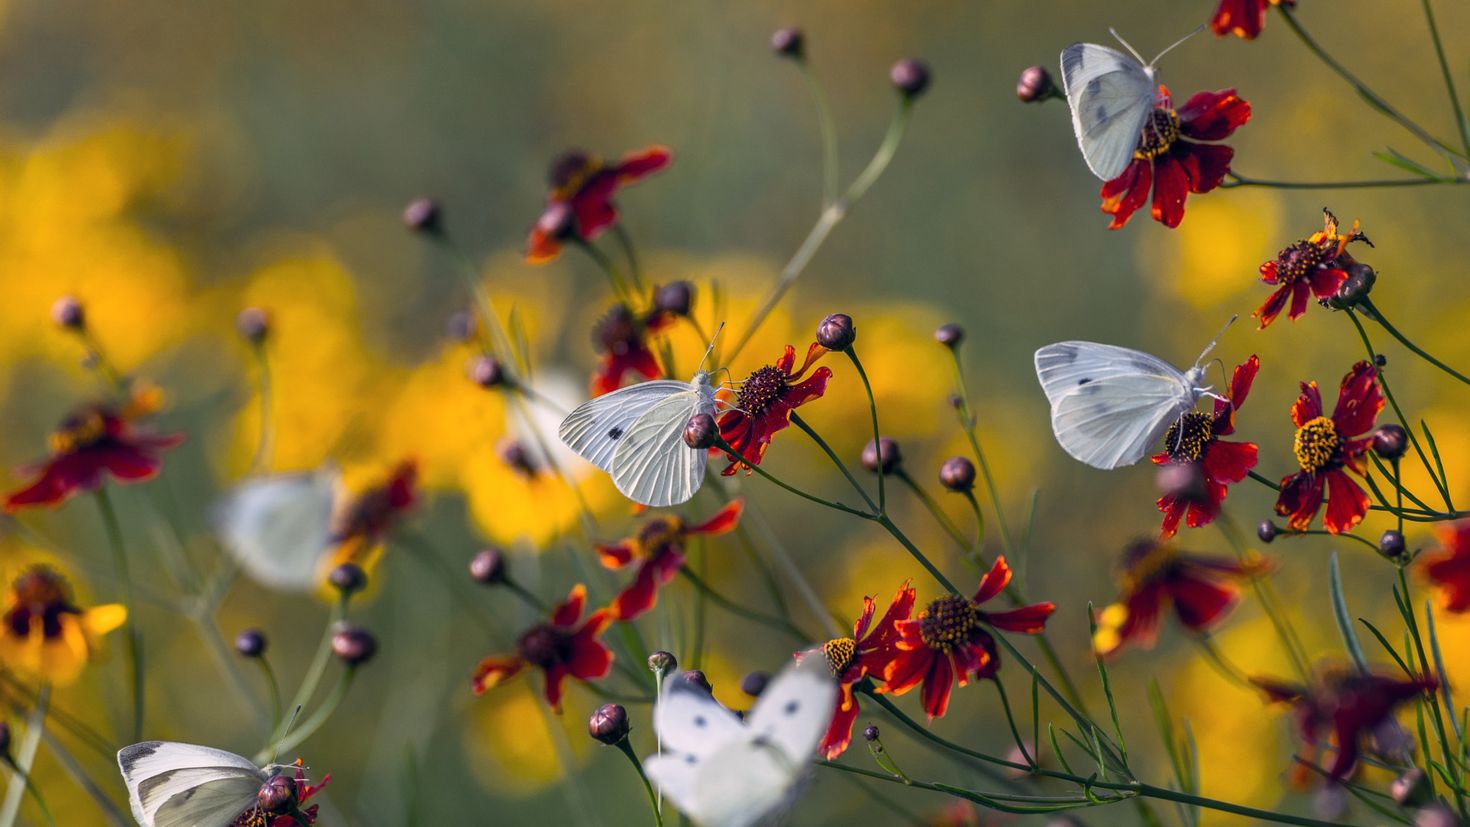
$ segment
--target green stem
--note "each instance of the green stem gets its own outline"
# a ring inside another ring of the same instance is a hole
[[[1280,484],[1252,470],[1248,472],[1248,476],[1253,480],[1275,491],[1279,492],[1281,488]]]
[[[662,819],[660,801],[627,738],[625,738],[617,744],[619,749],[627,758],[634,768],[643,784],[648,798],[656,827],[662,827]]]
[[[827,456],[842,474],[853,488],[862,498],[874,515],[882,516],[882,512],[878,505],[869,495],[846,465],[822,437],[801,417],[793,411],[790,415],[790,421],[798,426],[808,437],[812,439]]]
[[[33,768],[44,731],[46,716],[50,698],[50,685],[43,685],[38,694],[37,699],[28,716],[25,732],[20,741],[18,753],[10,763],[18,779],[26,779]],[[26,791],[26,783],[12,783],[7,790],[0,811],[0,827],[12,827],[16,824]]]
[[[101,486],[96,491],[96,498],[112,552],[123,603],[127,612],[126,635],[129,660],[131,693],[133,714],[132,741],[141,741],[144,724],[145,694],[144,648],[136,608],[127,554],[124,544],[121,527],[107,489]]]
[[[1282,529],[1281,537],[1321,536],[1350,539],[1360,543],[1376,553],[1380,550],[1378,545],[1362,537],[1350,532],[1334,533],[1323,530],[1309,530],[1293,531],[1289,529]]]
[[[1002,704],[1003,710],[1017,748],[1027,764],[1032,768],[1038,767],[1038,763],[1032,756],[1025,743],[1020,733],[1014,717],[1007,693],[1002,682],[997,678],[992,681],[996,688]]]
[[[544,616],[549,616],[551,610],[543,601],[520,584],[507,576],[502,582],[504,586],[538,614]]]
[[[1200,635],[1193,638],[1200,647],[1206,658],[1222,676],[1232,683],[1240,687],[1250,689],[1254,688],[1245,673],[1216,648],[1213,642],[1208,636]]]
[[[962,550],[969,550],[971,546],[968,540],[950,518],[943,511],[936,500],[926,491],[919,484],[901,465],[894,473],[920,500],[935,520]]]
[[[274,439],[274,399],[272,373],[265,345],[261,342],[253,345],[251,349],[256,361],[259,375],[260,425],[257,446],[249,467],[249,473],[263,472],[269,465],[273,451]]]
[[[270,699],[271,711],[271,719],[270,733],[279,731],[282,720],[282,701],[278,682],[274,672],[264,654],[262,653],[252,659],[256,661],[267,686]]]
[[[606,276],[617,300],[626,306],[631,313],[640,310],[634,304],[634,294],[620,270],[610,258],[593,244],[573,235],[571,243],[586,253],[602,271]]]
[[[261,765],[273,760],[275,755],[288,754],[322,727],[341,704],[354,680],[357,671],[356,667],[348,665],[344,670],[336,685],[317,710],[303,723],[281,739],[279,743],[263,750],[255,756],[256,763]]]
[[[822,207],[826,208],[837,200],[839,185],[839,163],[836,131],[825,91],[814,71],[804,56],[797,60],[799,68],[813,98],[816,110],[822,146],[821,150],[823,171],[823,192]]]
[[[1382,328],[1408,349],[1424,360],[1462,383],[1470,385],[1470,378],[1437,359],[1412,342],[1390,323],[1370,298],[1364,298],[1363,305],[1367,316],[1378,323]]]
[[[1015,546],[989,463],[976,433],[977,418],[971,404],[958,348],[949,348],[952,357],[951,365],[960,402],[958,413],[962,428],[970,444],[981,473],[993,509],[996,515],[996,523],[1001,536],[1002,546],[1008,556],[1015,557]]]
[[[1457,808],[1463,811],[1465,807],[1464,787],[1459,765],[1455,758],[1456,753],[1451,748],[1441,709],[1440,697],[1441,687],[1435,686],[1429,693],[1431,701],[1428,705],[1432,713],[1432,719],[1444,762],[1454,780],[1454,788]],[[1405,566],[1399,566],[1397,571],[1399,591],[1403,594],[1405,623],[1412,639],[1422,675],[1427,676],[1435,674],[1431,668],[1411,597]],[[1425,745],[1426,754],[1429,748]]]
[[[645,295],[646,289],[638,257],[631,237],[620,220],[611,225],[612,234],[618,243],[628,264],[634,290],[640,295]]]
[[[39,789],[32,780],[29,773],[23,772],[15,764],[6,761],[12,772],[13,778],[20,781],[27,792],[40,810],[48,825],[55,827],[56,823],[51,811]]]
[[[875,451],[879,450],[881,437],[878,421],[877,405],[870,382],[854,348],[849,347],[846,353],[859,375],[865,390],[869,406]],[[880,513],[886,512],[886,499],[885,480],[886,474],[879,472],[878,477],[878,509]],[[880,456],[879,465],[884,464]]]
[[[1443,184],[1462,184],[1470,182],[1464,179],[1454,178],[1426,178],[1376,179],[1349,181],[1305,182],[1248,178],[1232,172],[1227,174],[1227,180],[1220,184],[1221,189],[1248,187],[1256,187],[1286,190],[1339,190],[1410,187]]]
[[[103,816],[114,827],[130,827],[132,821],[120,811],[117,806],[89,775],[75,757],[71,755],[49,729],[43,729],[42,738],[49,751],[75,783],[84,790],[96,805]],[[105,757],[115,761],[116,750],[112,749],[107,752]],[[55,710],[52,710],[52,720],[56,719]]]
[[[1466,154],[1470,156],[1470,122],[1467,121],[1446,56],[1435,17],[1432,10],[1430,0],[1422,0],[1422,6],[1451,105]]]
[[[1310,669],[1305,651],[1290,622],[1281,611],[1269,582],[1265,577],[1258,575],[1249,578],[1252,589],[1259,603],[1271,622],[1276,633],[1299,677],[1306,681],[1310,679]],[[1222,512],[1216,522],[1228,541],[1242,560],[1246,558],[1248,550],[1240,537],[1237,529],[1229,515]]]
[[[866,519],[871,519],[873,515],[865,511],[847,506],[839,502],[829,500],[807,492],[781,480],[759,465],[751,461],[721,438],[717,438],[716,447],[733,457],[747,468],[788,492],[826,507]]]
[[[350,598],[344,594],[333,606],[329,614],[322,638],[300,686],[294,696],[289,707],[293,719],[300,709],[305,708],[315,694],[332,656],[332,641],[337,623],[345,618]],[[262,753],[267,754],[272,751],[272,745],[278,742],[284,745],[286,734],[284,728],[287,722],[283,722],[281,727],[271,734],[271,742],[263,748]],[[285,748],[277,746],[276,752]]]
[[[699,593],[707,597],[710,601],[731,613],[780,632],[803,644],[810,642],[815,639],[794,626],[790,621],[772,616],[750,609],[719,593],[686,566],[680,569],[679,573],[695,587]]]

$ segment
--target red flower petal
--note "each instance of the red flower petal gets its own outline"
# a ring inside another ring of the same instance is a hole
[[[586,598],[586,585],[578,583],[572,588],[566,601],[559,604],[553,609],[551,620],[553,625],[564,627],[572,626],[579,619],[584,609]]]
[[[1177,532],[1179,523],[1187,510],[1188,504],[1171,494],[1162,496],[1156,500],[1156,508],[1165,515],[1161,522],[1160,539],[1167,539],[1173,537]]]
[[[686,528],[684,532],[687,535],[708,535],[712,536],[727,533],[735,528],[743,512],[744,504],[743,498],[738,498],[733,500],[705,522]]]
[[[1334,268],[1320,268],[1313,272],[1308,279],[1312,293],[1319,299],[1328,299],[1334,296],[1337,290],[1346,279],[1348,275],[1345,270]]]
[[[1155,159],[1153,165],[1155,179],[1151,214],[1154,219],[1170,228],[1176,228],[1182,221],[1184,214],[1184,206],[1190,186],[1188,176],[1183,166],[1172,151]]]
[[[653,608],[656,603],[657,591],[659,584],[659,572],[654,560],[647,560],[639,568],[632,582],[614,598],[610,608],[618,620],[627,621],[635,619]]]
[[[1108,228],[1114,230],[1122,228],[1136,211],[1147,201],[1153,182],[1153,171],[1151,162],[1135,158],[1120,176],[1104,184],[1099,193],[1102,199],[1101,211],[1114,217]]]
[[[1257,37],[1262,29],[1269,3],[1265,0],[1222,0],[1210,22],[1212,30],[1219,36],[1230,34],[1249,40]]]
[[[1366,432],[1372,428],[1385,403],[1385,399],[1377,382],[1377,371],[1367,360],[1356,363],[1342,381],[1338,399],[1332,417],[1340,437],[1352,437]]]
[[[844,684],[841,688],[842,696],[835,710],[827,731],[818,748],[818,753],[828,760],[834,760],[846,751],[851,742],[852,730],[860,711],[859,705],[854,697],[850,685]]]
[[[1227,146],[1198,144],[1181,141],[1176,145],[1172,154],[1187,153],[1191,162],[1188,168],[1190,173],[1189,191],[1196,194],[1203,194],[1211,191],[1219,186],[1230,169],[1230,165],[1233,158],[1233,149]]]
[[[989,571],[981,578],[977,590],[971,600],[977,604],[983,604],[1001,593],[1008,585],[1013,577],[1013,573],[1004,556],[1002,555],[997,558]]]
[[[1301,394],[1293,406],[1291,413],[1294,424],[1299,428],[1303,426],[1308,422],[1322,415],[1323,412],[1320,395],[1317,384],[1313,382],[1300,384]]]
[[[662,169],[672,161],[672,152],[667,146],[655,145],[642,150],[626,153],[616,167],[619,185],[624,185],[634,183],[647,176]]]
[[[931,721],[937,717],[941,717],[946,713],[954,679],[953,669],[948,657],[938,656],[931,659],[921,692],[921,703]]]
[[[1182,134],[1190,138],[1205,141],[1217,141],[1228,137],[1240,126],[1246,123],[1252,114],[1250,104],[1237,96],[1233,88],[1216,92],[1203,91],[1196,94],[1177,110]]]
[[[1318,475],[1301,472],[1284,478],[1281,482],[1281,488],[1275,508],[1278,515],[1289,518],[1289,527],[1295,531],[1307,530],[1321,505],[1323,496],[1324,482]]]
[[[1259,329],[1265,329],[1271,322],[1275,320],[1286,306],[1287,301],[1291,294],[1291,285],[1282,285],[1269,296],[1265,302],[1251,314],[1259,319]]]
[[[509,657],[491,657],[483,659],[478,665],[472,677],[472,687],[474,694],[479,695],[511,678],[522,670],[526,666],[526,662],[519,657],[511,656]]]
[[[624,541],[613,545],[594,544],[594,549],[598,556],[601,563],[608,569],[616,570],[624,567],[631,563],[638,555],[634,544],[630,541]]]
[[[1038,634],[1043,631],[1046,621],[1056,609],[1055,603],[1046,602],[997,613],[982,613],[985,621],[998,629],[1027,634]]]
[[[1184,574],[1175,578],[1168,587],[1180,623],[1187,628],[1196,631],[1205,630],[1221,619],[1233,607],[1238,597],[1238,589],[1229,584],[1210,579]]]
[[[1257,464],[1258,448],[1254,443],[1215,440],[1206,449],[1202,459],[1202,466],[1205,473],[1211,479],[1226,483],[1236,483],[1244,479]]]
[[[1343,470],[1328,470],[1323,473],[1328,491],[1326,512],[1324,516],[1324,527],[1334,534],[1349,531],[1363,519],[1367,512],[1369,504],[1369,498],[1366,492],[1350,477]]]

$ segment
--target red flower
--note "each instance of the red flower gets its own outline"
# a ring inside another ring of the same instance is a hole
[[[852,637],[829,640],[821,650],[838,683],[840,697],[828,729],[818,749],[827,760],[834,760],[849,747],[853,729],[860,710],[852,686],[871,674],[880,675],[889,660],[900,637],[896,623],[909,620],[915,602],[916,592],[906,580],[898,590],[885,613],[876,626],[871,625],[876,605],[872,597],[865,597],[863,612],[855,623]]]
[[[336,546],[331,563],[332,568],[348,561],[368,569],[375,560],[376,554],[387,534],[417,502],[417,463],[412,460],[404,460],[398,464],[384,482],[366,490],[349,501],[333,517],[332,541]]]
[[[663,331],[676,320],[672,314],[655,311],[640,320],[626,305],[617,304],[600,320],[594,330],[594,345],[600,354],[598,369],[592,378],[591,393],[595,397],[618,389],[622,384],[624,376],[630,372],[648,379],[661,378],[664,374],[648,343],[649,337]]]
[[[1361,741],[1364,734],[1381,734],[1384,727],[1394,726],[1393,711],[1399,705],[1437,688],[1437,682],[1429,676],[1403,680],[1344,669],[1333,669],[1325,672],[1312,687],[1266,678],[1251,678],[1252,682],[1273,702],[1289,704],[1293,707],[1299,737],[1308,746],[1321,746],[1324,735],[1329,734],[1336,745],[1336,757],[1328,772],[1331,782],[1340,782],[1350,774],[1362,749]]]
[[[720,436],[734,449],[754,464],[759,465],[774,434],[788,426],[791,412],[796,408],[821,397],[832,374],[828,367],[819,367],[806,376],[808,369],[828,351],[818,343],[813,342],[800,369],[794,372],[795,348],[787,344],[783,354],[774,365],[766,365],[751,373],[742,383],[734,406],[719,418]],[[729,465],[721,474],[732,475],[743,463],[731,456]]]
[[[1124,553],[1122,564],[1122,593],[1118,602],[1105,608],[1098,616],[1098,628],[1093,640],[1095,649],[1104,656],[1112,655],[1131,642],[1148,647],[1155,643],[1160,616],[1172,606],[1179,623],[1192,632],[1206,632],[1215,626],[1236,604],[1240,590],[1235,582],[1265,572],[1269,567],[1262,559],[1245,562],[1180,553],[1173,545],[1149,540],[1140,540],[1130,545]]]
[[[183,434],[159,435],[132,427],[135,420],[158,409],[161,396],[155,391],[137,394],[122,408],[104,404],[90,406],[70,415],[50,437],[51,456],[45,461],[24,469],[22,473],[40,475],[30,485],[9,494],[5,501],[6,511],[14,511],[22,507],[60,504],[77,493],[97,490],[104,483],[104,472],[121,482],[134,482],[153,478],[163,465],[159,453],[183,442]]]
[[[658,588],[670,582],[684,564],[684,543],[691,536],[724,534],[734,529],[743,511],[744,500],[735,499],[703,523],[689,526],[679,517],[672,515],[657,517],[646,522],[637,535],[612,545],[596,544],[595,549],[605,567],[619,570],[639,560],[639,567],[632,583],[617,596],[609,607],[615,619],[623,621],[631,620],[652,609],[656,602]]]
[[[1203,194],[1219,186],[1230,167],[1234,151],[1229,147],[1210,142],[1223,140],[1250,119],[1250,104],[1236,96],[1234,89],[1198,93],[1177,110],[1173,108],[1167,87],[1160,86],[1153,113],[1142,134],[1133,160],[1120,176],[1104,184],[1101,190],[1102,211],[1113,216],[1109,229],[1122,228],[1153,192],[1152,217],[1172,229],[1182,221],[1186,198],[1189,193]]]
[[[1251,40],[1258,36],[1264,25],[1267,10],[1271,5],[1295,6],[1295,0],[1222,0],[1210,22],[1211,27],[1217,36],[1233,34],[1244,39]]]
[[[902,694],[923,682],[921,693],[923,706],[931,720],[945,714],[953,684],[966,685],[972,680],[996,677],[1000,666],[997,645],[986,627],[1028,634],[1040,633],[1056,605],[1048,602],[997,613],[982,612],[979,606],[1003,592],[1012,577],[1012,572],[1004,558],[999,557],[990,571],[982,578],[972,598],[951,594],[935,599],[914,619],[896,621],[900,637],[882,675],[887,685],[878,691]]]
[[[296,769],[293,781],[296,795],[294,805],[291,812],[273,816],[262,811],[258,805],[253,805],[231,822],[230,827],[299,827],[303,820],[307,825],[316,824],[318,816],[318,805],[302,806],[331,781],[331,774],[324,776],[319,784],[308,784],[300,758],[294,764]]]
[[[1282,250],[1275,259],[1262,264],[1259,269],[1262,282],[1279,286],[1253,314],[1260,320],[1259,327],[1264,330],[1290,303],[1289,318],[1294,320],[1305,314],[1311,295],[1323,301],[1331,297],[1348,277],[1346,267],[1355,263],[1353,257],[1344,250],[1350,241],[1363,241],[1372,246],[1355,221],[1349,234],[1340,235],[1338,221],[1332,213],[1324,209],[1324,229]]]
[[[1449,612],[1462,613],[1470,610],[1470,519],[1439,527],[1442,549],[1440,553],[1427,556],[1424,565],[1425,574],[1437,586],[1444,608]]]
[[[1165,451],[1152,457],[1154,464],[1194,463],[1203,483],[1203,497],[1192,498],[1170,493],[1159,498],[1155,504],[1163,515],[1160,537],[1165,540],[1175,534],[1181,519],[1187,515],[1187,525],[1193,529],[1209,524],[1217,517],[1227,493],[1227,486],[1241,481],[1256,464],[1258,448],[1254,443],[1220,440],[1234,432],[1234,413],[1244,402],[1259,368],[1259,359],[1254,355],[1234,369],[1228,399],[1215,399],[1213,415],[1190,410],[1165,433]]]
[[[615,618],[608,608],[599,609],[578,625],[586,603],[586,587],[579,583],[571,591],[566,601],[554,607],[549,622],[533,626],[518,638],[516,655],[501,657],[488,657],[481,661],[472,677],[472,688],[478,696],[517,674],[529,665],[542,669],[545,677],[544,697],[553,710],[560,712],[564,681],[568,676],[582,680],[600,679],[610,672],[614,654],[598,640]]]
[[[541,218],[531,230],[525,259],[530,263],[545,263],[558,257],[564,239],[554,225],[561,222],[561,216],[569,207],[572,225],[569,231],[584,240],[591,240],[617,221],[618,213],[612,199],[620,187],[634,183],[666,166],[671,160],[671,151],[660,145],[625,155],[617,164],[606,164],[596,157],[575,151],[564,153],[553,162],[550,172],[551,191]]]
[[[1298,429],[1294,439],[1293,450],[1301,470],[1282,479],[1276,510],[1279,515],[1289,517],[1289,527],[1296,531],[1306,530],[1320,508],[1326,491],[1327,507],[1323,523],[1328,532],[1337,533],[1353,529],[1367,513],[1369,502],[1368,494],[1344,472],[1349,469],[1360,476],[1365,476],[1364,455],[1370,446],[1371,438],[1355,438],[1371,430],[1385,400],[1376,382],[1377,370],[1367,362],[1363,361],[1354,365],[1342,381],[1336,406],[1331,417],[1324,416],[1319,391],[1315,382],[1301,384],[1301,395],[1292,408],[1292,418]]]

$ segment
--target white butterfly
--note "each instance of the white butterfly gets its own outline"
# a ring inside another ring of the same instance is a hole
[[[830,721],[836,700],[835,683],[825,659],[816,653],[788,666],[768,685],[744,720],[720,705],[707,693],[672,675],[654,709],[654,726],[662,744],[662,754],[647,758],[644,764],[648,777],[675,806],[703,827],[748,827],[775,813],[793,798]]]
[[[133,816],[142,827],[227,827],[257,801],[257,795],[267,780],[293,767],[275,764],[260,768],[246,758],[218,749],[176,742],[148,741],[127,746],[118,752],[117,760],[127,788]]]
[[[689,383],[667,380],[656,380],[628,386],[593,399],[577,407],[561,422],[559,434],[564,443],[597,467],[610,474],[619,491],[640,504],[658,507],[679,504],[691,499],[703,482],[708,451],[690,448],[682,439],[687,421],[696,414],[716,412],[715,390],[706,371],[699,371]]]
[[[1071,112],[1075,136],[1089,169],[1101,180],[1109,181],[1119,176],[1127,167],[1133,156],[1144,128],[1151,116],[1156,92],[1155,63],[1194,33],[1175,43],[1146,65],[1129,44],[1114,31],[1113,35],[1131,52],[1131,56],[1105,46],[1087,43],[1074,43],[1061,52],[1063,85]]]
[[[1116,346],[1071,340],[1046,346],[1035,352],[1036,373],[1051,405],[1051,421],[1057,441],[1071,456],[1095,468],[1107,470],[1139,462],[1177,419],[1193,408],[1200,397],[1213,395],[1209,386],[1200,387],[1206,370],[1200,364],[1216,343],[1211,341],[1193,367],[1183,372],[1151,354]]]
[[[262,585],[276,590],[304,592],[316,587],[331,537],[331,516],[340,486],[340,475],[335,468],[328,467],[313,472],[273,475],[247,480],[225,495],[215,510],[217,531],[221,541],[247,575]]]

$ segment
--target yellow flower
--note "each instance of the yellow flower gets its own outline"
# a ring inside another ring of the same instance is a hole
[[[0,632],[0,661],[21,673],[58,686],[65,686],[75,682],[95,652],[98,638],[122,626],[128,614],[122,605],[112,604],[83,609],[75,605],[65,581],[57,571],[44,565],[37,565],[27,570],[13,581],[4,598],[4,625]]]

